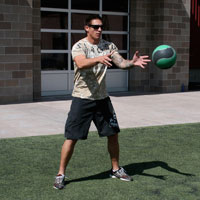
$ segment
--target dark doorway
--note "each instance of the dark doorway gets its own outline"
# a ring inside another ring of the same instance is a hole
[[[191,9],[190,28],[190,52],[189,75],[190,73],[189,82],[189,90],[200,90],[200,0],[191,0]]]

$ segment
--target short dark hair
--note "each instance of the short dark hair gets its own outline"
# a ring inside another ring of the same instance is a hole
[[[86,19],[85,21],[85,25],[90,25],[91,21],[95,19],[100,19],[98,20],[104,21],[101,19],[103,18],[96,14],[92,14],[94,15],[89,15]]]

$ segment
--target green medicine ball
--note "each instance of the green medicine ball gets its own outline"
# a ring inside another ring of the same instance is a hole
[[[153,62],[158,68],[163,69],[168,69],[170,68],[175,64],[176,60],[176,51],[171,46],[167,45],[161,45],[154,49],[154,50],[152,54],[152,60]]]

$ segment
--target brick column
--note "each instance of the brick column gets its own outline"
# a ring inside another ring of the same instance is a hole
[[[130,71],[130,90],[161,92],[180,92],[183,85],[184,85],[186,91],[188,87],[189,77],[189,52],[190,30],[190,0],[154,0],[150,1],[142,0],[132,0],[131,3],[131,51],[132,55],[136,49],[140,50],[143,54],[147,54],[151,56],[153,49],[162,44],[168,44],[175,48],[177,52],[177,60],[176,64],[173,68],[166,70],[159,69],[151,63],[147,69],[143,70],[135,68]]]
[[[33,30],[33,98],[35,99],[39,99],[41,96],[41,46],[40,42],[41,38],[40,27],[41,22],[40,13],[40,0],[33,0],[33,20],[32,24],[33,26],[32,32]]]
[[[25,102],[29,102],[33,100],[33,74],[35,65],[35,55],[38,50],[36,51],[34,47],[34,43],[36,36],[32,30],[34,24],[36,20],[33,17],[34,10],[33,9],[33,4],[32,0],[0,0],[0,104],[13,103]]]

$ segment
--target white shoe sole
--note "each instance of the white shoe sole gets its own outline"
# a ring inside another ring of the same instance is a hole
[[[123,178],[119,178],[113,175],[110,175],[111,178],[119,179],[123,181],[127,181],[128,182],[133,180],[128,180]]]

